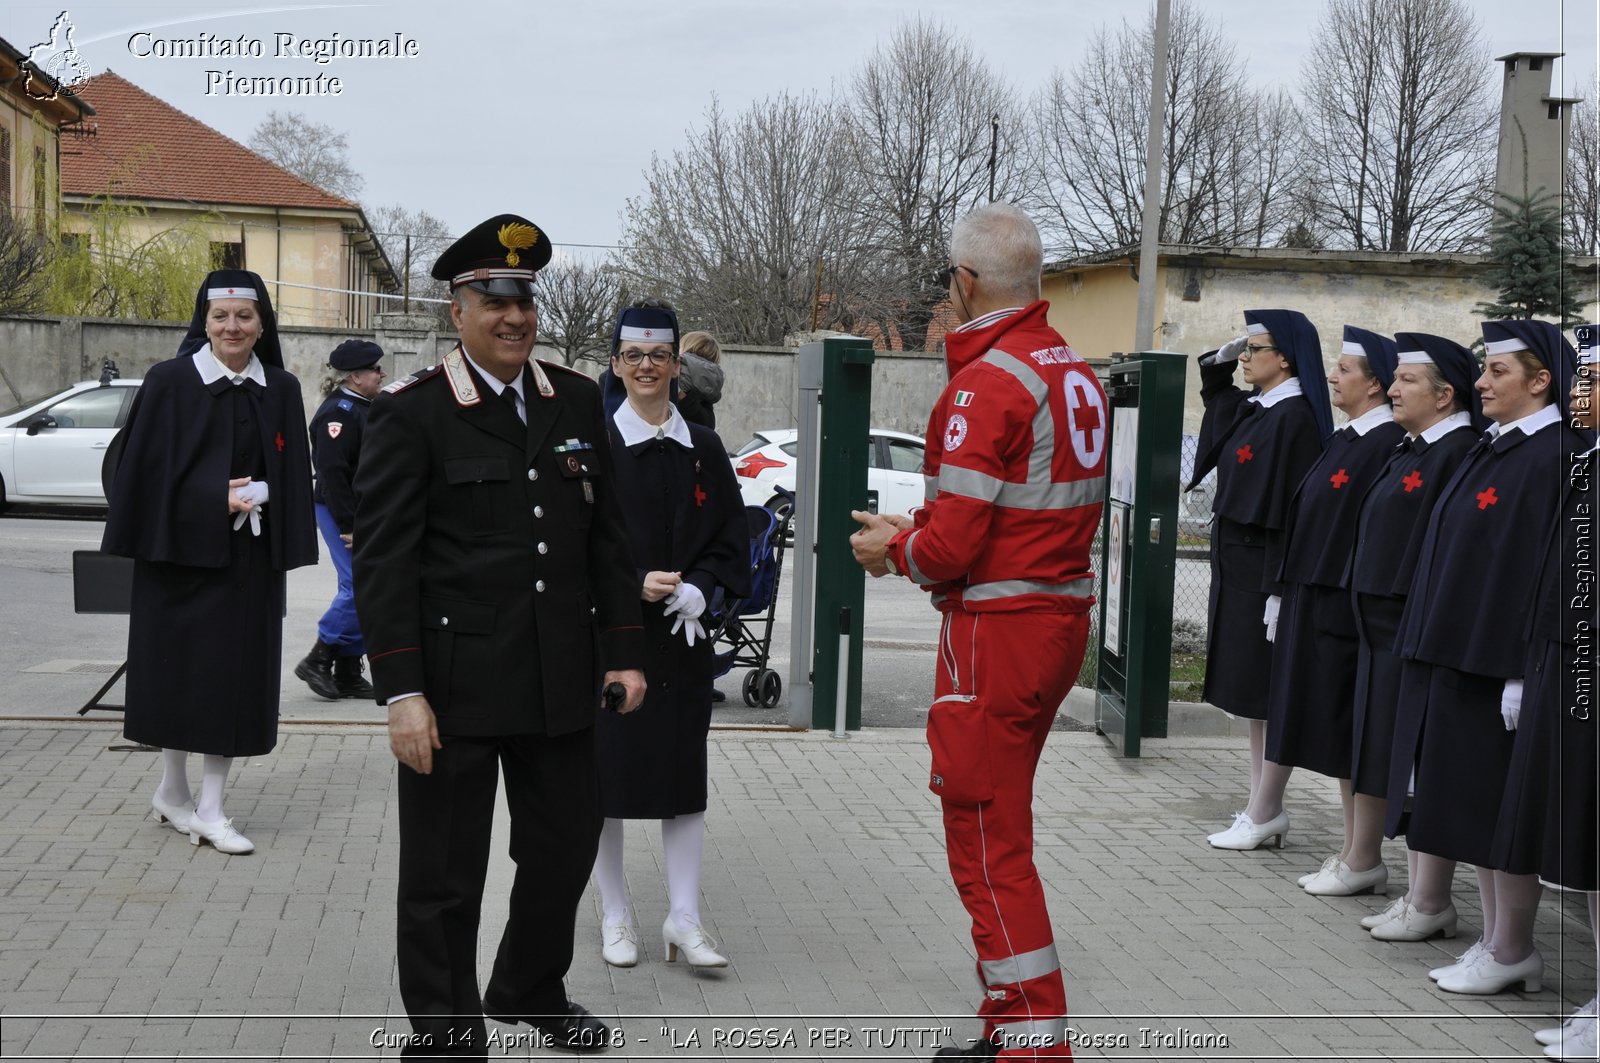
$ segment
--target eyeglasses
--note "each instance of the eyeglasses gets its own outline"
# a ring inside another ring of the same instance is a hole
[[[979,277],[978,273],[970,268],[959,264],[952,263],[932,272],[931,277],[934,284],[941,287],[948,287],[956,271],[963,270],[975,279]]]
[[[1274,345],[1266,344],[1246,344],[1246,351],[1253,356],[1264,351],[1281,351],[1281,348]]]
[[[618,356],[627,366],[639,366],[647,358],[653,366],[662,366],[676,360],[677,356],[671,351],[659,351],[646,352],[631,348],[619,352]]]

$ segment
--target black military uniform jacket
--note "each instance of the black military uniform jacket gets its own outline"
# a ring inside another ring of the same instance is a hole
[[[564,734],[592,726],[602,671],[643,668],[639,591],[618,501],[598,385],[580,373],[533,361],[522,371],[528,424],[471,369],[458,346],[440,365],[387,386],[372,405],[356,479],[354,578],[357,607],[379,702],[419,690],[427,695],[443,735]]]
[[[341,534],[352,534],[355,512],[354,477],[366,420],[372,401],[340,386],[327,397],[316,412],[309,427],[312,460],[316,479],[313,496],[315,502],[326,505]]]

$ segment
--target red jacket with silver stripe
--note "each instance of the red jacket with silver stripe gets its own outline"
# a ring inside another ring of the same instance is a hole
[[[1081,612],[1094,604],[1090,548],[1101,517],[1107,442],[1106,398],[1094,372],[1046,322],[1048,303],[1039,300],[1026,308],[989,314],[946,336],[949,381],[929,418],[924,469],[927,503],[914,512],[915,526],[896,535],[888,548],[897,568],[933,594],[940,610]]]

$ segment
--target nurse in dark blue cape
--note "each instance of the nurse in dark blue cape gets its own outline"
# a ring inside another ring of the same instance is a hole
[[[164,749],[163,777],[152,799],[153,817],[228,854],[252,852],[253,846],[222,813],[223,790],[232,758],[268,753],[276,742],[285,572],[317,561],[306,426],[299,384],[284,368],[271,301],[258,275],[226,269],[209,274],[197,293],[194,317],[175,358],[153,367],[143,380],[122,433],[121,455],[111,486],[103,550],[135,560],[129,641],[125,733],[129,739]],[[196,804],[185,772],[188,752],[204,754],[202,783]]]
[[[1543,958],[1533,945],[1533,925],[1541,890],[1537,876],[1496,870],[1492,845],[1514,742],[1526,664],[1526,637],[1542,545],[1553,535],[1564,488],[1567,456],[1584,448],[1585,441],[1565,423],[1566,386],[1575,371],[1575,353],[1553,325],[1535,321],[1483,322],[1486,361],[1476,384],[1486,415],[1495,422],[1468,454],[1443,493],[1430,519],[1400,627],[1398,646],[1404,665],[1389,783],[1386,830],[1398,831],[1409,779],[1415,778],[1406,840],[1413,850],[1477,866],[1484,921],[1483,937],[1457,963],[1434,972],[1441,990],[1486,995],[1521,986],[1536,992],[1543,979]]]
[[[1522,709],[1494,843],[1495,863],[1508,872],[1531,874],[1558,888],[1586,892],[1591,929],[1600,948],[1600,813],[1597,809],[1597,754],[1600,750],[1600,707],[1597,703],[1597,650],[1596,523],[1600,516],[1600,454],[1593,437],[1600,424],[1600,347],[1596,343],[1600,325],[1578,326],[1580,369],[1570,392],[1571,424],[1588,440],[1588,450],[1569,456],[1559,529],[1545,542],[1530,634]],[[1547,1055],[1567,1059],[1596,1059],[1596,1002],[1593,998],[1562,1026],[1535,1032]]]
[[[1266,758],[1285,769],[1306,768],[1340,780],[1345,830],[1342,849],[1298,882],[1313,895],[1346,895],[1385,890],[1388,873],[1380,858],[1382,809],[1359,832],[1349,772],[1358,644],[1355,615],[1346,579],[1360,505],[1405,431],[1394,422],[1387,394],[1393,381],[1397,352],[1393,339],[1346,324],[1339,359],[1328,378],[1333,403],[1347,418],[1297,489],[1290,511],[1280,578],[1286,586],[1273,650]],[[1273,771],[1272,777],[1287,783],[1287,771]],[[1282,793],[1268,796],[1282,804]]]
[[[1213,506],[1207,666],[1203,697],[1231,714],[1250,718],[1251,778],[1249,802],[1230,827],[1207,838],[1214,847],[1252,850],[1271,838],[1281,845],[1288,825],[1281,798],[1288,771],[1265,760],[1267,697],[1272,649],[1267,630],[1276,624],[1276,598],[1284,589],[1278,578],[1283,556],[1283,537],[1294,491],[1319,456],[1332,427],[1318,332],[1304,315],[1288,310],[1254,310],[1245,312],[1246,334],[1199,359],[1204,411],[1192,487],[1215,468],[1218,486]],[[1233,376],[1239,366],[1250,391],[1234,385]]]
[[[1354,698],[1350,778],[1354,796],[1356,832],[1365,847],[1361,857],[1379,858],[1401,672],[1395,644],[1399,623],[1433,505],[1479,435],[1473,417],[1481,418],[1474,382],[1479,370],[1469,350],[1445,338],[1417,333],[1398,333],[1395,378],[1389,392],[1395,419],[1407,436],[1392,453],[1377,482],[1362,501],[1348,581],[1356,610],[1359,641]],[[1408,849],[1408,892],[1384,909],[1360,920],[1380,940],[1418,941],[1440,934],[1455,935],[1456,913],[1450,894],[1455,862]]]
[[[637,928],[623,868],[624,819],[659,820],[670,909],[662,925],[663,952],[670,963],[681,953],[690,967],[722,967],[728,965],[700,921],[700,871],[707,805],[707,738],[710,725],[714,663],[708,609],[719,588],[731,598],[749,594],[748,535],[743,503],[729,460],[714,431],[686,421],[669,397],[680,371],[676,314],[660,305],[623,309],[615,332],[608,390],[622,393],[609,422],[615,473],[642,599],[648,690],[641,711],[624,716],[601,711],[595,721],[604,821],[594,871],[602,902],[602,957],[613,966],[633,966],[638,960]]]

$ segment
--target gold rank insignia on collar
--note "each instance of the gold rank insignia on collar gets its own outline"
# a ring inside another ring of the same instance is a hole
[[[458,345],[446,354],[441,364],[458,405],[464,407],[476,406],[483,400],[471,376],[461,347]]]

